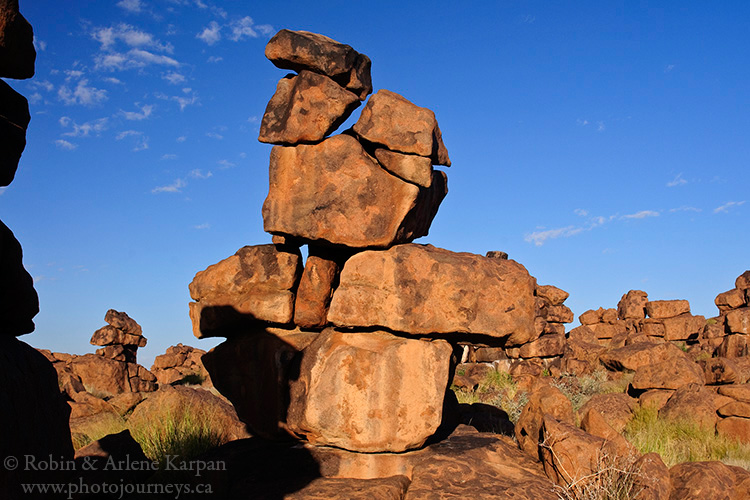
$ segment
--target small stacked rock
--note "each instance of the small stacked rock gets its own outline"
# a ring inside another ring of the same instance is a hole
[[[748,355],[748,340],[750,336],[750,270],[740,275],[736,280],[734,289],[719,294],[715,299],[715,303],[719,310],[719,316],[709,319],[705,329],[703,335],[709,345],[717,348],[717,352],[720,356],[731,357],[742,357]]]
[[[168,347],[165,353],[156,357],[150,371],[154,374],[160,387],[181,383],[187,379],[191,384],[205,384],[210,385],[210,380],[209,375],[203,365],[201,358],[206,352],[200,349],[195,348],[178,343],[177,345]]]
[[[275,144],[270,157],[269,193],[262,210],[265,230],[273,235],[273,244],[243,247],[230,257],[198,273],[190,285],[192,327],[197,338],[221,336],[228,338],[202,358],[216,388],[231,400],[253,434],[271,439],[290,435],[317,445],[329,445],[357,452],[399,452],[420,447],[440,427],[454,349],[459,342],[491,345],[503,349],[520,348],[545,333],[559,334],[559,327],[535,329],[537,301],[535,281],[517,261],[460,253],[410,242],[426,234],[447,191],[447,175],[433,166],[451,163],[434,113],[384,89],[370,97],[354,127],[338,135],[329,136],[372,91],[369,59],[348,46],[312,32],[282,30],[269,41],[265,54],[277,67],[297,71],[280,81],[262,120],[259,141]],[[299,248],[307,244],[308,256],[304,263]],[[562,303],[557,297],[548,304],[554,311]],[[550,325],[565,319],[556,312]]]

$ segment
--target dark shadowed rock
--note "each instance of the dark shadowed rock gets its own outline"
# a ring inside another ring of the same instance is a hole
[[[141,335],[132,335],[124,332],[118,328],[111,325],[107,325],[94,332],[90,341],[91,345],[104,346],[121,345],[125,346],[144,347],[147,343],[147,339]]]
[[[113,309],[109,309],[105,315],[105,322],[127,334],[137,336],[142,336],[142,329],[140,325],[126,313],[117,311]]]
[[[28,22],[19,12],[19,0],[0,0],[0,78],[26,79],[34,76],[36,52],[33,43],[34,37],[32,27]]]
[[[523,266],[511,260],[492,259],[469,253],[457,253],[427,245],[406,244],[396,246],[386,251],[367,251],[356,254],[347,261],[342,271],[339,286],[334,293],[328,317],[333,324],[344,327],[364,327],[379,326],[416,335],[434,333],[468,333],[507,338],[506,346],[521,345],[535,338],[534,325],[534,280]]]
[[[417,155],[431,158],[433,164],[450,166],[450,161],[434,112],[428,109],[417,106],[400,95],[382,88],[369,99],[358,121],[353,127],[354,132],[367,141],[376,144],[381,145],[392,151]]]
[[[354,137],[346,135],[336,135],[319,144],[290,147],[275,146],[271,152],[269,193],[263,205],[264,228],[267,232],[356,248],[369,247],[387,247],[397,243],[407,242],[426,234],[442,200],[447,193],[447,181],[444,172],[434,172],[431,189],[425,189],[404,181],[382,169]]]
[[[191,296],[196,302],[190,303],[190,315],[193,325],[193,332],[196,337],[228,336],[252,321],[263,321],[280,324],[286,324],[292,322],[296,286],[302,271],[301,256],[298,248],[280,247],[273,245],[244,246],[232,256],[197,273],[189,287]]]
[[[328,77],[308,71],[302,71],[298,76],[290,75],[280,80],[275,93],[267,105],[260,127],[259,141],[264,143],[285,144],[314,143],[320,141],[338,128],[361,103],[355,94],[344,89]]]
[[[448,373],[452,347],[442,339],[434,342],[399,338],[384,332],[363,332],[345,333],[327,329],[303,350],[298,379],[292,382],[290,403],[287,419],[288,429],[315,445],[328,445],[361,452],[399,452],[420,447],[435,432],[442,421],[443,400],[448,382]]]
[[[718,357],[699,361],[699,364],[703,369],[705,377],[705,383],[710,385],[746,383],[747,379],[747,374],[741,369],[740,365],[730,358],[724,358]]]
[[[39,311],[38,297],[33,285],[33,279],[23,266],[22,248],[10,229],[0,221],[0,274],[1,278],[0,283],[0,336],[19,336],[32,332],[35,327],[32,319]]]
[[[7,186],[13,181],[21,156],[26,144],[26,132],[30,119],[28,103],[24,97],[16,92],[4,81],[0,81],[0,186]],[[0,23],[2,18],[2,14],[0,10]]]
[[[371,479],[329,478],[318,478],[313,480],[302,489],[284,496],[285,500],[378,500],[399,500],[403,499],[409,485],[409,480],[404,476],[392,476],[394,477]]]

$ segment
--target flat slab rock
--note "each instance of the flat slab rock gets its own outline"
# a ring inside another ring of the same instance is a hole
[[[534,338],[535,299],[534,294],[534,280],[523,266],[511,260],[492,259],[469,253],[456,253],[429,245],[406,244],[395,246],[385,251],[367,251],[356,254],[347,261],[341,273],[339,286],[334,293],[327,319],[339,327],[363,327],[378,326],[415,335],[435,333],[455,333],[480,334],[507,339],[506,345],[521,345]]]
[[[270,189],[262,209],[265,232],[354,248],[384,247],[407,242],[426,234],[442,200],[447,193],[447,178],[443,172],[434,172],[431,187],[426,189],[405,181],[387,172],[368,154],[356,139],[348,135],[336,135],[316,145],[299,145],[295,147],[276,146],[272,149],[270,163]]]

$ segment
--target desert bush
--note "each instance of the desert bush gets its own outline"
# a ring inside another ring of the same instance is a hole
[[[608,372],[603,368],[595,371],[590,374],[578,376],[572,374],[564,373],[550,384],[559,389],[571,402],[574,411],[578,411],[593,395],[601,394],[620,393],[624,392],[627,386],[632,380],[634,374],[624,374],[619,378],[610,380]]]
[[[635,457],[611,457],[603,452],[594,471],[590,474],[575,480],[563,486],[557,486],[556,491],[560,500],[631,500],[638,497],[642,490],[642,474],[635,462]]]
[[[747,468],[750,463],[750,445],[739,442],[716,434],[713,429],[705,429],[690,421],[672,421],[658,418],[658,410],[652,407],[637,408],[633,417],[625,429],[625,437],[642,453],[656,452],[660,454],[665,464],[669,466],[688,461],[701,461],[718,460],[730,465],[737,465]]]

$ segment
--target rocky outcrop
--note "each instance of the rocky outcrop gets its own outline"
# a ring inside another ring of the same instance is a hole
[[[1,0],[0,5],[0,78],[26,79],[34,76],[36,53],[33,43],[33,29],[26,19],[19,13],[19,0]]]
[[[156,357],[150,370],[156,378],[157,382],[160,387],[185,383],[210,386],[211,384],[209,375],[202,362],[201,358],[206,352],[200,349],[178,343],[177,345],[168,347],[166,352]]]

